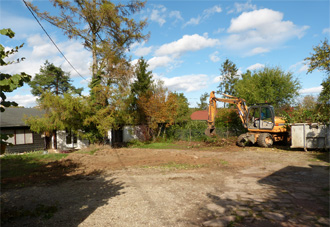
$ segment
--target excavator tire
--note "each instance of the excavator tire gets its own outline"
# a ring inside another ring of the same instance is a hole
[[[260,147],[264,147],[267,148],[272,146],[273,144],[273,138],[271,134],[267,133],[261,133],[258,138],[257,141],[257,142]]]
[[[239,136],[236,142],[236,145],[240,147],[244,147],[250,144],[251,142],[247,139],[247,135],[245,134],[243,134]]]

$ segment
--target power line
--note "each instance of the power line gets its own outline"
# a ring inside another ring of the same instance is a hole
[[[45,33],[59,52],[69,64],[80,77],[87,81],[88,80],[84,78],[76,69],[71,63],[65,56],[63,53],[56,44],[44,28],[39,21],[25,1],[26,0],[23,0],[23,1],[30,12],[41,27]]]

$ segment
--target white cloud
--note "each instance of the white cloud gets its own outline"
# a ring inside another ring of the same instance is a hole
[[[314,87],[310,88],[302,89],[298,92],[301,94],[314,93],[320,93],[322,90],[322,86],[317,86],[319,87]]]
[[[36,106],[36,97],[31,94],[27,94],[29,95],[17,95],[11,96],[7,95],[7,101],[15,101],[20,106],[28,107],[32,107]]]
[[[225,30],[225,28],[218,28],[217,30],[212,33],[217,34],[224,32]]]
[[[228,11],[228,13],[240,13],[246,11],[252,10],[256,10],[257,9],[256,5],[251,4],[251,0],[249,0],[245,3],[237,3],[237,1],[234,5],[234,9]]]
[[[296,73],[307,72],[308,68],[308,65],[306,65],[306,61],[299,61],[301,62],[297,62],[296,64],[290,66],[289,69],[290,70],[296,72]]]
[[[162,79],[160,80],[164,81],[165,86],[169,88],[170,90],[175,91],[190,92],[199,90],[207,87],[208,76],[204,74],[195,74],[191,75],[186,75],[178,77],[166,78],[168,77],[161,77],[157,76],[157,78]]]
[[[254,48],[249,52],[245,55],[250,56],[251,56],[259,54],[266,53],[270,51],[268,48],[259,47],[255,47],[257,48]]]
[[[324,30],[323,28],[322,34],[330,34],[330,28],[325,28]]]
[[[195,18],[191,18],[187,23],[186,22],[184,26],[193,25],[198,25],[200,23],[201,19],[201,17],[199,16]]]
[[[212,81],[214,82],[212,83],[220,83],[221,79],[221,76],[218,76],[214,77]]]
[[[131,46],[130,44],[129,50],[137,56],[145,56],[151,53],[153,48],[153,46],[145,47],[146,42],[144,41],[140,43],[138,42],[134,42]]]
[[[309,26],[297,26],[292,21],[283,21],[283,13],[267,9],[261,9],[249,12],[245,12],[236,18],[231,19],[231,24],[227,31],[232,35],[227,37],[224,43],[229,49],[242,50],[246,51],[251,50],[249,54],[258,54],[267,52],[276,47],[280,44],[292,38],[301,38],[305,33]]]
[[[219,40],[210,38],[196,34],[192,35],[185,35],[180,39],[176,41],[166,44],[162,45],[155,53],[157,56],[172,55],[175,57],[181,56],[184,53],[188,51],[196,51],[209,47],[213,47],[220,44]]]
[[[46,36],[40,36],[40,34],[36,34],[28,38],[27,45],[20,49],[12,58],[18,58],[25,57],[25,60],[18,64],[14,64],[2,67],[2,71],[6,73],[13,74],[17,73],[24,72],[33,76],[39,72],[41,66],[43,66],[46,60],[55,65],[61,67],[65,71],[71,73],[71,77],[77,77],[78,75],[59,52],[56,48]],[[76,40],[70,40],[62,42],[57,42],[57,45],[62,52],[80,74],[86,78],[90,75],[91,53],[85,49],[84,49],[83,45]],[[52,38],[56,41],[56,37]]]
[[[151,54],[152,48],[153,47],[141,47],[137,49],[134,51],[134,53],[135,55],[140,56],[145,56],[149,54],[150,52]]]
[[[167,8],[162,5],[157,5],[159,6],[155,6],[157,7],[151,11],[150,20],[155,22],[159,24],[161,26],[163,26],[164,23],[166,23],[166,19],[165,21],[166,16],[166,12]]]
[[[173,21],[172,23],[174,24],[180,21],[183,21],[183,19],[181,15],[181,12],[176,10],[172,11],[168,11],[166,7],[163,5],[153,5],[152,8],[153,9],[149,8],[140,12],[141,17],[144,19],[148,19],[148,21],[150,21],[158,23],[160,27],[161,27],[166,23],[168,18],[172,19]]]
[[[26,34],[32,34],[30,33],[40,32],[40,27],[33,18],[29,17],[21,17],[21,16],[16,14],[16,15],[10,13],[3,10],[4,7],[0,7],[1,23],[1,27],[4,28],[11,28],[12,31],[15,32],[15,38],[17,39],[21,39],[26,37]],[[47,28],[47,25],[44,26]]]
[[[265,65],[260,63],[255,63],[257,64],[252,65],[247,68],[247,70],[254,71],[252,70],[260,69],[265,67]]]
[[[207,9],[203,11],[203,18],[207,18],[211,16],[216,13],[220,13],[222,12],[222,8],[220,6],[216,5],[211,8]]]
[[[175,22],[180,21],[184,20],[183,19],[181,15],[180,11],[172,11],[169,13],[169,17],[172,18],[176,19],[175,20]]]
[[[190,25],[197,25],[203,21],[210,17],[214,14],[216,13],[220,13],[222,12],[222,8],[220,6],[216,5],[212,7],[204,10],[202,14],[203,15],[199,15],[196,17],[191,18],[188,22],[184,24],[184,27]]]
[[[158,57],[154,57],[148,60],[148,64],[149,64],[148,70],[152,71],[153,70],[156,68],[161,67],[165,67],[167,66],[174,61],[174,59],[168,56],[160,56]]]
[[[220,57],[218,56],[219,52],[217,51],[213,52],[213,53],[209,55],[211,61],[214,62],[219,62],[220,61]]]

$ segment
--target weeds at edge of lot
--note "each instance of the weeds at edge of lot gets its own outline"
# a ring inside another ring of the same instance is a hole
[[[145,142],[135,141],[131,141],[128,145],[129,147],[134,148],[151,149],[181,149],[186,148],[182,146],[182,145],[171,142],[172,141],[166,142]]]
[[[197,169],[205,167],[207,167],[207,165],[205,164],[194,164],[182,163],[171,162],[157,166],[142,166],[142,168],[147,168],[147,169],[151,168],[155,169],[172,170],[186,170]]]

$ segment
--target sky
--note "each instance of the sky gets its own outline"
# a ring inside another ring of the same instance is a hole
[[[316,70],[312,73],[307,74],[308,67],[304,59],[313,53],[313,48],[330,35],[330,8],[328,0],[252,1],[196,0],[192,1],[184,0],[150,0],[142,10],[132,17],[137,20],[142,20],[147,18],[148,24],[144,30],[144,34],[150,33],[149,39],[139,43],[133,43],[127,55],[131,58],[133,64],[142,56],[147,60],[149,65],[148,70],[153,72],[154,80],[161,79],[169,90],[185,94],[191,107],[196,107],[202,94],[217,90],[221,79],[220,70],[222,64],[227,58],[236,65],[240,74],[244,73],[248,70],[259,70],[265,67],[279,67],[285,72],[291,72],[301,83],[300,97],[307,95],[317,96],[320,92],[322,80],[325,79],[325,73]],[[90,68],[92,60],[91,53],[82,47],[82,41],[66,37],[61,30],[42,20],[40,22],[63,53],[80,74],[79,76],[62,56],[55,47],[21,0],[0,0],[0,22],[1,28],[11,28],[15,33],[15,37],[11,39],[0,35],[0,43],[7,48],[12,48],[24,43],[23,48],[8,60],[26,57],[22,63],[1,67],[1,72],[13,74],[22,72],[26,72],[33,77],[44,64],[46,60],[60,67],[65,71],[70,73],[74,86],[84,88],[83,95],[89,95],[88,84],[91,78],[91,72]],[[36,98],[31,94],[29,85],[25,85],[11,93],[6,94],[8,100],[15,101],[21,106],[32,107],[36,105]],[[33,0],[33,3],[41,9],[52,11],[52,7],[47,0]]]

